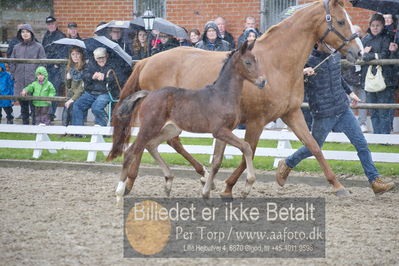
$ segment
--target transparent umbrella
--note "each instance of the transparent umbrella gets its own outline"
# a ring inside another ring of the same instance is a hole
[[[158,17],[154,19],[153,29],[157,30],[162,33],[171,35],[176,37],[188,39],[190,38],[184,29],[169,21]],[[144,21],[142,17],[138,17],[130,22],[131,24],[145,28],[144,27]]]

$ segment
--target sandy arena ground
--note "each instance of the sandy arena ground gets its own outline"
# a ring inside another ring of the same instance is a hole
[[[327,185],[317,186],[287,184],[287,188],[281,189],[274,183],[256,182],[250,196],[254,197],[325,197],[327,202],[326,211],[326,259],[143,259],[123,259],[123,223],[122,210],[115,207],[114,192],[119,173],[91,172],[84,170],[38,170],[22,168],[2,168],[0,174],[0,215],[1,219],[0,236],[0,265],[131,265],[202,265],[206,264],[229,265],[273,265],[277,264],[288,265],[390,265],[399,264],[399,190],[376,197],[368,187],[350,187],[351,196],[344,198],[336,198]],[[151,176],[140,176],[135,184],[133,195],[143,197],[163,197],[163,177]],[[171,197],[199,197],[199,183],[194,179],[176,177]],[[242,190],[243,182],[236,186],[236,195]],[[223,181],[217,181],[217,190],[223,189]]]

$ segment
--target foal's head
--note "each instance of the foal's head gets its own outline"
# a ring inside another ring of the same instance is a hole
[[[245,79],[256,85],[260,88],[264,88],[266,81],[259,69],[257,61],[255,57],[251,52],[254,45],[254,43],[248,45],[247,40],[238,50],[231,52],[230,57],[232,57],[231,60],[234,60],[235,67],[239,75],[240,75]]]

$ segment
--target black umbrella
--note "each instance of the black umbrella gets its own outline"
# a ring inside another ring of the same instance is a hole
[[[380,13],[385,14],[399,15],[399,0],[350,0],[350,1],[354,7],[362,8],[372,10]]]
[[[169,21],[162,18],[156,17],[153,24],[153,29],[157,30],[162,33],[181,38],[189,39],[188,35],[184,29]],[[132,23],[131,24],[145,28],[144,27],[144,21],[142,17],[139,17],[130,22]]]
[[[132,59],[130,55],[124,51],[120,45],[114,42],[103,36],[97,36],[95,37],[83,40],[85,44],[87,50],[91,52],[95,50],[95,49],[99,47],[103,47],[107,49],[107,51],[123,59],[130,67],[132,64]]]

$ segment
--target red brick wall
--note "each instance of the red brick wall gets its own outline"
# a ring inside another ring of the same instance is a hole
[[[245,17],[250,15],[256,17],[259,24],[260,22],[259,12],[260,8],[260,4],[259,0],[248,0],[250,1],[234,0],[226,1],[212,0],[208,1],[194,0],[188,1],[175,0],[166,2],[166,19],[167,19],[189,30],[197,28],[202,32],[203,27],[207,21],[212,20],[218,16],[222,16],[226,18],[228,24],[227,29],[237,39],[244,27]],[[79,32],[82,37],[87,37],[91,36],[95,27],[100,21],[121,20],[131,20],[133,11],[133,0],[121,0],[117,1],[103,0],[71,0],[67,1],[63,0],[54,0],[54,6],[55,16],[59,23],[59,28],[65,32],[67,23],[73,21],[77,23],[79,27]]]
[[[213,19],[218,16],[222,16],[226,18],[227,22],[227,30],[232,33],[236,40],[241,33],[244,27],[245,17],[250,15],[256,17],[258,25],[260,24],[260,18],[259,11],[262,0],[250,0],[246,1],[240,0],[209,0],[205,1],[197,0],[168,0],[166,3],[166,19],[188,29],[198,28],[202,32],[203,27],[206,22]],[[82,37],[87,37],[91,36],[96,25],[101,21],[107,22],[111,20],[131,20],[132,18],[134,0],[67,0],[53,0],[55,15],[59,22],[60,29],[65,32],[67,23],[73,21],[79,24],[79,31]],[[372,12],[356,8],[352,8],[348,1],[346,7],[352,18],[354,24],[359,24],[365,31],[368,26],[368,20]],[[298,4],[313,2],[308,0],[299,0]]]
[[[246,16],[253,16],[257,19],[258,27],[260,23],[259,9],[260,10],[260,0],[250,0],[246,1],[238,0],[221,1],[217,0],[204,1],[198,0],[185,1],[177,0],[171,1],[167,1],[167,19],[189,30],[196,28],[202,32],[205,23],[216,18],[218,16],[223,16],[227,22],[226,28],[234,37],[236,41],[244,28],[245,20]]]
[[[57,19],[60,29],[66,34],[66,27],[69,22],[77,22],[79,31],[81,37],[87,37],[92,36],[94,30],[97,24],[102,21],[108,22],[112,20],[132,20],[133,0],[119,0],[115,1],[111,0],[53,0],[54,15]]]

